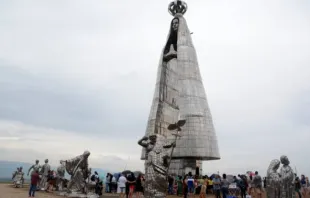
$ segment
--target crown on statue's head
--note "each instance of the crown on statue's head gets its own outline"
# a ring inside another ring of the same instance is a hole
[[[180,14],[184,15],[186,13],[187,9],[187,5],[184,1],[180,0],[175,0],[169,4],[168,9],[169,13],[173,16],[177,15],[175,14]]]

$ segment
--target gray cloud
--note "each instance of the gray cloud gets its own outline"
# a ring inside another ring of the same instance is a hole
[[[86,4],[82,1],[61,1],[38,1],[13,3],[13,1],[0,2],[0,26],[7,30],[0,33],[0,119],[18,121],[31,125],[72,131],[77,134],[98,138],[104,144],[106,139],[130,140],[130,144],[117,145],[122,148],[119,152],[126,156],[126,147],[130,147],[139,156],[140,149],[135,143],[137,136],[143,136],[152,98],[159,55],[165,41],[171,18],[167,12],[167,2],[147,2],[148,9],[140,9],[146,5],[143,0],[119,2],[115,1],[93,1]],[[207,172],[222,170],[236,173],[250,169],[256,169],[263,172],[271,159],[276,158],[283,154],[289,155],[294,166],[306,173],[309,163],[303,159],[310,153],[305,149],[308,142],[310,129],[308,121],[309,114],[310,78],[310,47],[309,2],[283,1],[278,0],[272,1],[263,0],[251,1],[239,0],[235,1],[212,1],[188,2],[189,9],[185,16],[193,35],[193,39],[198,55],[202,75],[218,136],[222,160],[204,163]],[[135,161],[133,166],[140,167],[142,162]],[[118,159],[108,159],[112,163]]]

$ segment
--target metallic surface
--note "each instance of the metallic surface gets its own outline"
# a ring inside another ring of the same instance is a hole
[[[57,173],[56,178],[57,176],[56,183],[56,190],[59,191],[64,191],[65,177],[65,161],[61,160],[60,161],[60,167],[59,165],[57,169]]]
[[[174,138],[167,129],[169,125],[181,119],[186,120],[186,124],[182,130],[181,134],[181,138],[177,140],[176,146],[170,168],[172,172],[185,171],[178,168],[178,162],[182,161],[181,168],[190,167],[195,169],[196,160],[215,160],[220,159],[219,151],[211,114],[207,101],[198,65],[196,52],[192,42],[191,35],[184,18],[182,14],[176,12],[174,20],[172,20],[166,44],[163,50],[160,58],[154,95],[146,131],[146,137],[150,134],[159,134],[172,141]],[[146,159],[144,148],[140,159]]]
[[[40,171],[41,176],[40,185],[39,185],[41,189],[42,190],[46,190],[47,185],[47,181],[49,173],[49,172],[51,169],[50,165],[48,163],[48,158],[47,160],[46,158],[45,163],[42,167]]]
[[[294,173],[292,169],[289,165],[290,163],[287,157],[288,156],[281,156],[280,160],[275,159],[271,161],[271,162],[267,171],[267,188],[266,190],[267,194],[267,198],[290,198],[294,197],[295,193],[294,188]],[[280,172],[278,172],[279,166],[280,168],[280,163],[282,163],[282,168],[281,166]]]
[[[66,161],[65,167],[67,172],[71,177],[67,187],[68,192],[68,196],[70,196],[70,194],[86,194],[87,190],[86,179],[87,179],[89,175],[88,160],[90,153],[89,151],[85,151],[83,154],[76,157],[72,159]]]
[[[144,189],[145,187],[144,196],[146,198],[161,198],[166,197],[167,187],[168,186],[167,179],[167,173],[169,166],[168,162],[170,161],[171,150],[175,145],[172,143],[167,142],[166,138],[161,135],[156,135],[152,134],[151,136],[143,138],[137,143],[147,149],[147,159],[145,162],[145,184]]]
[[[294,184],[293,186],[294,180],[294,173],[291,167],[289,166],[290,162],[288,158],[289,157],[282,155],[284,156],[281,156],[280,160],[282,164],[282,166],[280,170],[281,180],[281,198],[292,198],[295,193],[294,188]]]
[[[268,168],[267,173],[267,189],[266,187],[267,197],[270,198],[280,198],[280,193],[281,183],[280,174],[277,172],[280,166],[280,160],[276,159],[272,160]]]

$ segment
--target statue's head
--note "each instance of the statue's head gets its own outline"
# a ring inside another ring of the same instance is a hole
[[[289,165],[290,163],[290,162],[287,156],[284,155],[280,157],[280,160],[283,165]]]
[[[48,163],[48,159],[45,159],[45,163]]]
[[[179,25],[179,18],[176,17],[172,20],[171,25],[171,30],[175,32],[178,31]]]
[[[88,157],[90,154],[90,152],[86,150],[87,151],[84,151],[83,155],[84,157]]]
[[[39,162],[39,160],[36,160],[35,163],[38,164]]]
[[[20,169],[21,172],[23,169],[23,167],[18,168]]]
[[[157,140],[157,136],[158,135],[154,134],[149,136],[150,142],[151,144],[155,144]]]
[[[60,160],[60,164],[63,164],[65,161],[64,160]]]

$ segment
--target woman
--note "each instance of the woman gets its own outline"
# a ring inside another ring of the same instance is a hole
[[[199,183],[201,187],[200,191],[199,198],[206,198],[207,183],[207,179],[206,181],[204,176],[199,182],[201,183]]]
[[[136,180],[136,184],[135,188],[136,196],[138,198],[140,198],[143,192],[142,181],[142,176],[140,173]]]
[[[187,177],[186,175],[183,180],[183,192],[184,198],[187,198],[188,192]]]
[[[182,196],[183,192],[182,194],[183,190],[183,186],[182,177],[180,176],[178,176],[177,183],[177,196]]]
[[[134,193],[136,181],[136,179],[133,173],[132,173],[128,176],[127,181],[128,185],[129,183],[129,193],[128,197],[131,198],[132,198]]]

